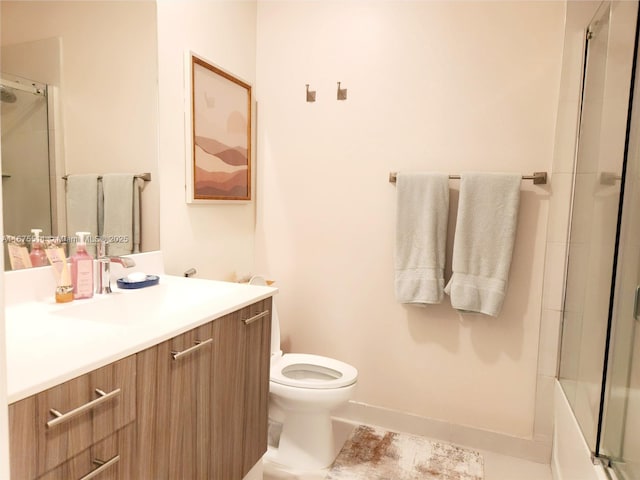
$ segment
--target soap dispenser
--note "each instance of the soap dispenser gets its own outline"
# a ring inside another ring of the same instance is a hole
[[[37,267],[44,266],[48,265],[48,262],[45,250],[43,244],[40,239],[41,229],[32,229],[31,231],[33,235],[32,248],[29,256],[33,267]]]
[[[93,294],[93,284],[94,280],[93,273],[93,257],[87,252],[86,245],[86,237],[91,234],[88,232],[76,232],[78,239],[76,252],[71,258],[71,266],[72,280],[74,299],[92,298]]]

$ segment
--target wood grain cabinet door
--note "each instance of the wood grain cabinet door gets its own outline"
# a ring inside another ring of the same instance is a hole
[[[212,408],[211,429],[213,437],[213,459],[210,475],[210,480],[242,480],[244,397],[246,379],[245,369],[246,344],[244,326],[240,320],[240,312],[235,312],[218,319],[213,322],[216,339],[216,347],[213,362],[213,380],[212,391],[213,401]]]
[[[212,353],[215,348],[212,325],[209,323],[137,354],[138,390],[137,419],[137,471],[136,480],[158,480],[207,479],[211,461],[210,421],[211,407],[211,373]]]
[[[244,404],[243,436],[244,440],[242,464],[242,475],[239,479],[245,476],[267,450],[268,436],[268,408],[271,342],[271,297],[249,307],[241,312],[241,322],[244,329],[245,341],[245,381]]]
[[[213,362],[213,415],[212,419],[213,445],[213,463],[210,479],[215,480],[241,480],[263,455],[267,448],[268,409],[271,325],[271,298],[251,305],[214,321],[214,329],[217,341]]]

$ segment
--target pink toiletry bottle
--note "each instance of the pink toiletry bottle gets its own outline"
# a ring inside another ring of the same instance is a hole
[[[31,252],[29,254],[31,261],[33,267],[37,267],[44,266],[48,265],[48,260],[41,241],[40,239],[41,229],[32,229],[31,231],[33,235],[32,246]]]
[[[93,257],[86,251],[86,237],[91,234],[88,232],[76,232],[78,240],[76,252],[71,258],[71,268],[73,291],[74,299],[92,298],[93,294]]]

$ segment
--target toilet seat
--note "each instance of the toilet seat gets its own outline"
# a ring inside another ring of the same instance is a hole
[[[271,366],[270,380],[279,384],[298,388],[321,389],[334,389],[349,386],[356,382],[358,373],[356,368],[346,363],[331,358],[309,354],[285,354]]]

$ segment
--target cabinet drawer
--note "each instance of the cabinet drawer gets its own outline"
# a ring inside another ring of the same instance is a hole
[[[93,444],[109,436],[135,419],[135,356],[131,356],[69,381],[9,406],[10,426],[11,466],[14,477],[29,479],[48,471],[85,450]]]
[[[91,479],[102,480],[128,480],[133,478],[133,463],[135,456],[134,440],[135,442],[134,424],[130,424],[112,435],[39,477],[38,480],[87,480]]]

